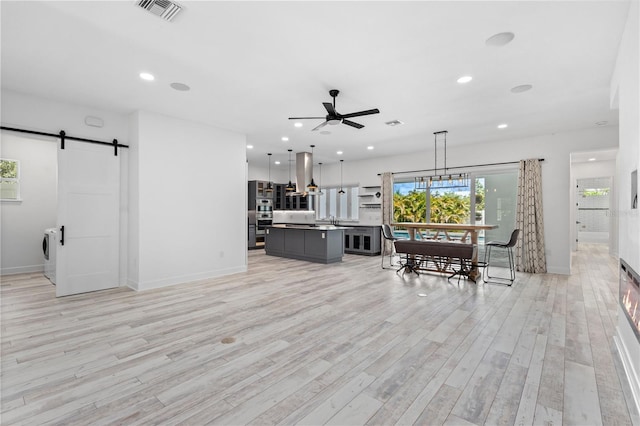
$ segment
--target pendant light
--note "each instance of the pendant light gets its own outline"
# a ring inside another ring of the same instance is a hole
[[[267,193],[271,193],[273,192],[273,188],[270,176],[270,171],[271,157],[272,153],[268,153],[268,171],[269,169],[268,176],[268,184],[266,190]]]
[[[318,187],[315,183],[312,175],[310,183],[307,185],[307,189],[310,191],[315,191]],[[316,145],[310,145],[312,152],[312,159],[311,157],[312,163],[312,174],[313,172],[313,150],[315,146]]]
[[[345,194],[345,192],[343,189],[343,161],[345,161],[341,159],[340,162],[341,176],[341,180],[340,189],[338,192],[338,194]]]
[[[295,190],[295,188],[291,181],[291,157],[292,149],[288,149],[289,155],[289,181],[286,187],[285,188],[286,192],[294,192]]]
[[[322,168],[322,163],[323,162],[319,162],[319,182],[318,191],[318,195],[323,195],[323,193],[321,189]]]
[[[434,163],[433,174],[427,176],[414,178],[415,180],[415,187],[418,189],[427,189],[427,187],[438,187],[442,187],[446,183],[450,188],[457,187],[468,187],[470,184],[470,174],[467,172],[459,173],[458,175],[452,174],[447,165],[447,137],[448,131],[442,131],[434,132]],[[443,161],[444,163],[442,168],[438,166],[438,142],[441,142],[444,146],[444,154]]]

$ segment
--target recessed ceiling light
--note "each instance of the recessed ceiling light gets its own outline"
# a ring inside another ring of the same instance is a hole
[[[601,126],[605,125],[609,122],[605,121],[599,121],[595,123],[596,125]]]
[[[151,74],[146,72],[141,72],[139,75],[141,79],[148,81],[152,81],[156,78]]]
[[[507,44],[513,40],[515,36],[513,32],[501,32],[503,33],[498,33],[492,36],[485,41],[486,46],[491,46],[498,47],[503,46]]]
[[[596,158],[589,158],[588,161],[596,161]]]
[[[367,146],[368,151],[369,150],[373,150],[374,148],[374,146]]]
[[[281,164],[280,161],[275,161],[276,166],[277,165],[280,165]]]
[[[385,123],[387,125],[391,126],[395,126],[405,124],[402,121],[398,120],[393,120]]]
[[[190,89],[191,88],[187,85],[182,83],[176,82],[170,84],[170,87],[178,91],[189,91]]]
[[[342,155],[343,153],[343,151],[337,151],[337,155]]]
[[[289,138],[285,136],[281,138],[281,140],[287,142],[285,141],[289,141]]]
[[[470,76],[463,76],[457,79],[457,81],[458,83],[463,84],[470,82],[472,79],[472,77]]]
[[[246,148],[248,149],[252,149],[255,147],[252,145],[247,145]]]
[[[503,129],[508,127],[508,125],[504,123],[502,124],[500,124],[496,127],[499,129]]]
[[[532,89],[533,86],[529,84],[525,84],[523,85],[519,85],[514,87],[510,89],[512,93],[520,93],[525,92]]]
[[[299,122],[295,122],[297,123],[294,123],[294,127],[298,128],[303,127],[303,123]]]

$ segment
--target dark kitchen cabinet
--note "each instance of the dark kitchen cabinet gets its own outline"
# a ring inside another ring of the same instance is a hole
[[[248,225],[248,248],[256,248],[256,226],[252,224]]]
[[[273,200],[274,210],[311,210],[312,208],[309,203],[311,202],[311,196],[305,196],[300,194],[292,195],[287,195],[286,189],[286,184],[274,184]]]
[[[368,255],[378,255],[381,251],[381,241],[380,226],[355,226],[345,230],[344,245],[345,253]]]
[[[273,199],[275,190],[274,192],[268,192],[267,189],[269,182],[265,181],[252,181],[248,181],[248,210],[256,210],[256,199]]]
[[[274,184],[274,210],[285,210],[285,196],[286,198],[285,184]]]
[[[291,196],[285,196],[285,210],[309,210],[309,196],[297,195]]]

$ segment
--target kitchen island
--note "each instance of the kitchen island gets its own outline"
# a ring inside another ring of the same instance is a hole
[[[344,230],[349,228],[331,225],[310,225],[278,224],[267,228],[265,236],[265,253],[269,255],[327,264],[330,263],[341,262],[344,254]]]

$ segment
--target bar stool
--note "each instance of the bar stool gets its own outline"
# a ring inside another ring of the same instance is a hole
[[[392,258],[395,254],[395,250],[394,241],[401,239],[394,236],[390,226],[387,224],[382,224],[381,228],[382,234],[383,239],[391,242],[392,248],[393,246],[391,253],[389,253],[389,258],[390,264],[389,262],[390,268],[394,266],[392,263]],[[384,267],[384,260],[386,252],[386,248],[387,244],[383,240],[382,244],[381,263],[382,269],[388,269]]]
[[[485,251],[484,264],[486,266],[483,272],[483,281],[486,283],[490,283],[501,284],[511,286],[515,279],[516,274],[513,254],[513,248],[517,241],[520,230],[516,228],[512,233],[509,242],[491,241],[485,244],[486,249]],[[510,272],[509,278],[490,276],[489,271],[490,267],[491,251],[493,247],[497,248],[506,249],[508,256]],[[486,273],[486,279],[484,276]]]

